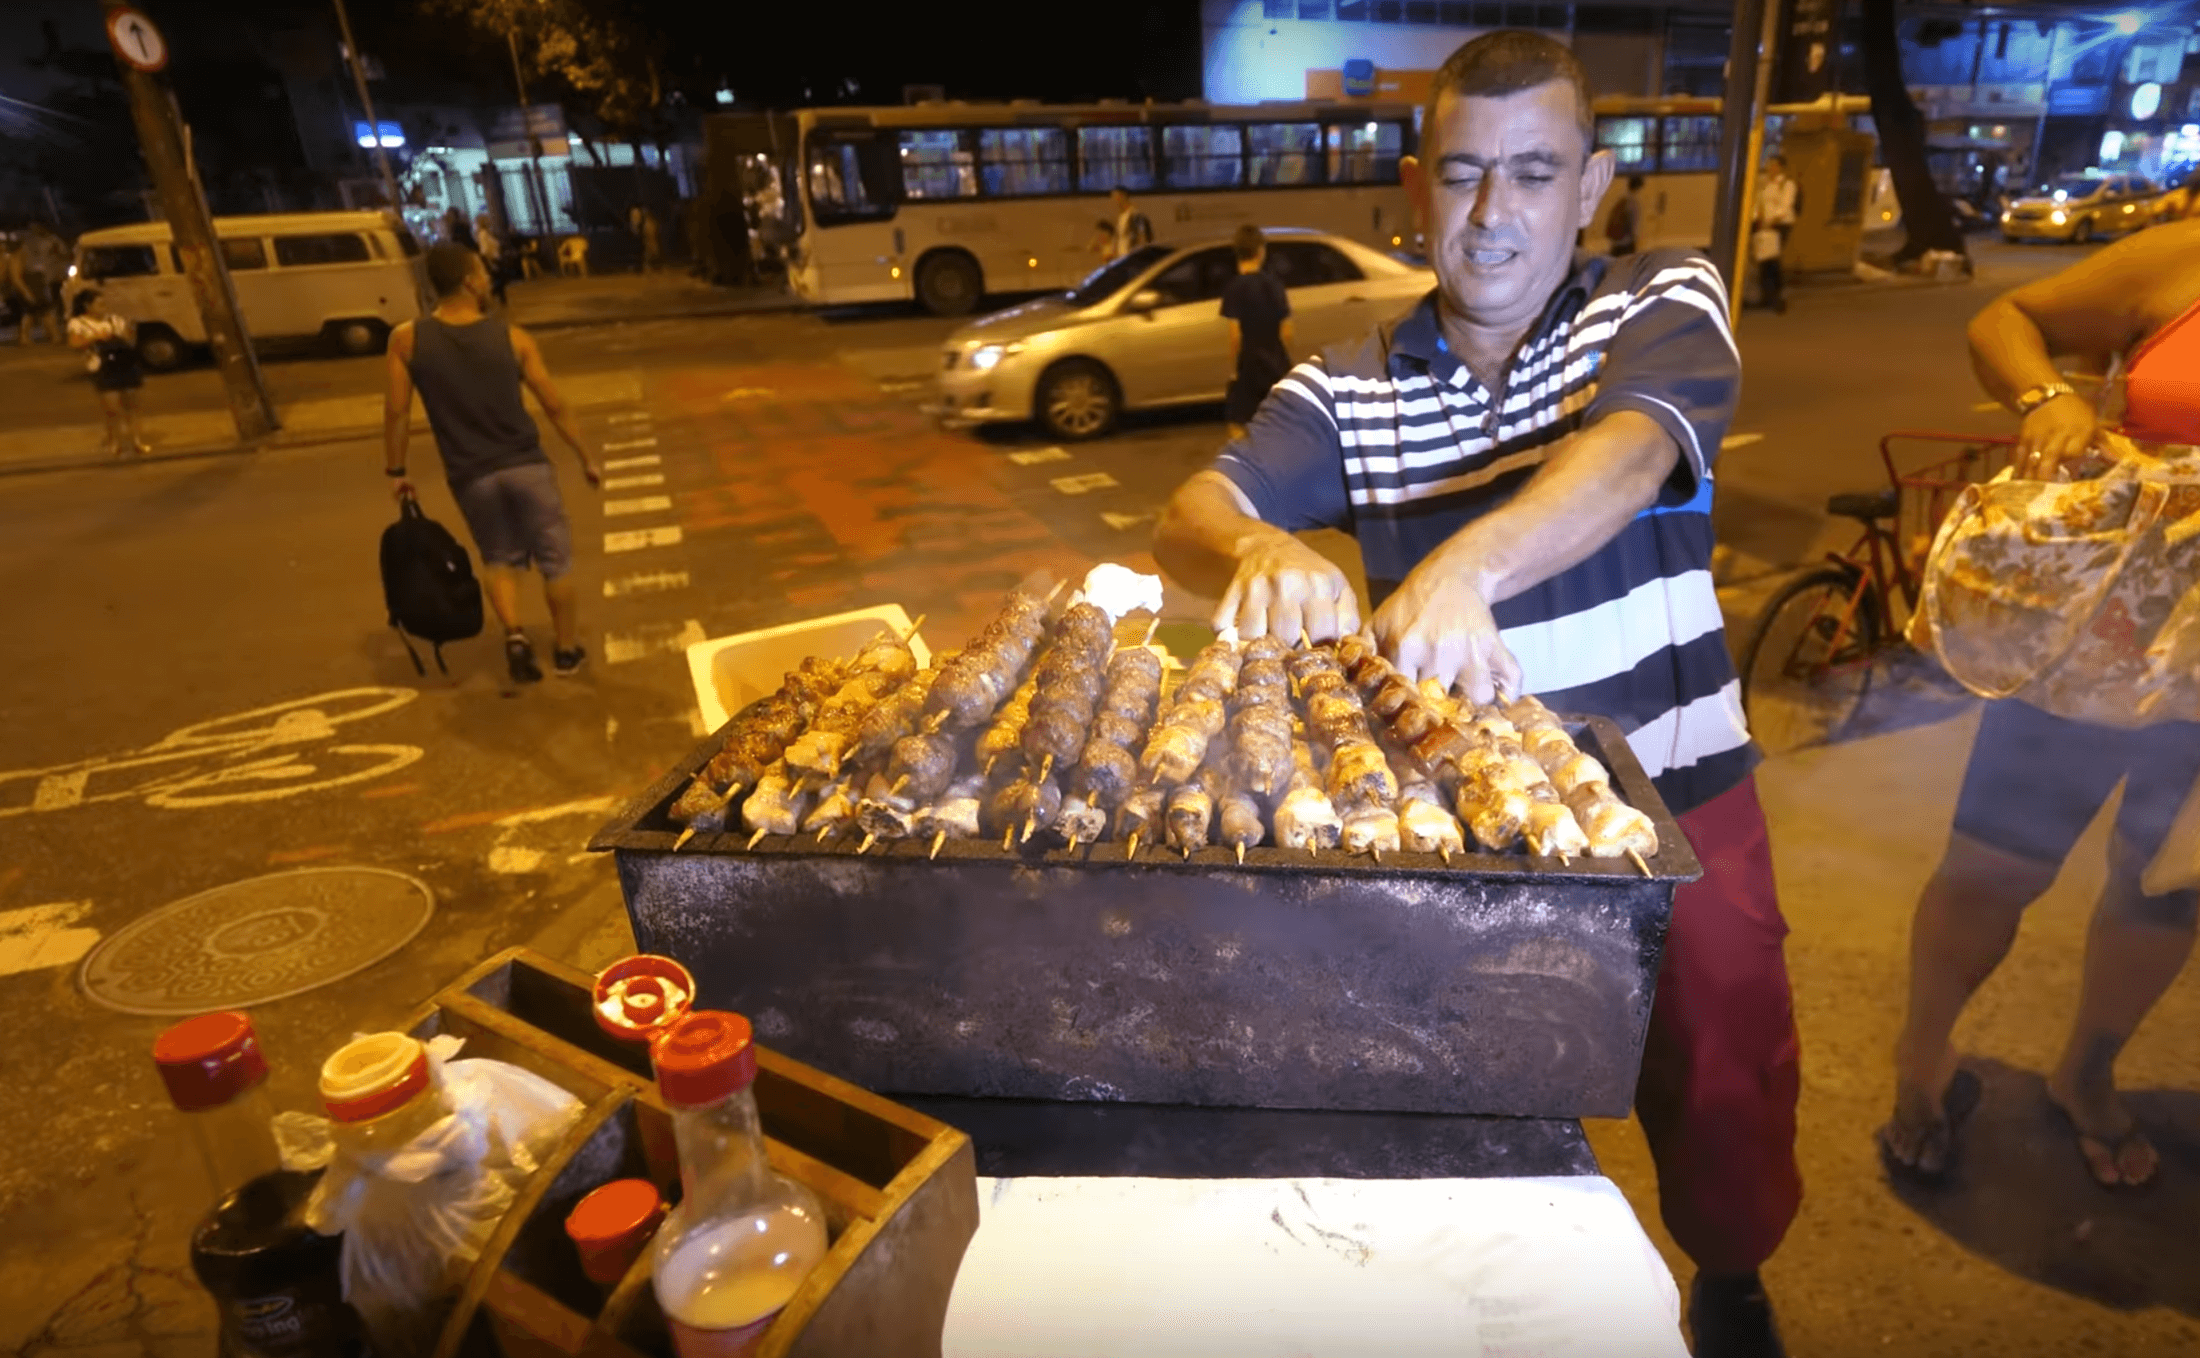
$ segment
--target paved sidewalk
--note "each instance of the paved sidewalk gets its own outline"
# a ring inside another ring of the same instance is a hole
[[[803,303],[782,286],[718,287],[683,272],[661,271],[654,273],[618,273],[579,277],[544,277],[510,285],[506,293],[513,319],[526,328],[543,329],[802,309]]]

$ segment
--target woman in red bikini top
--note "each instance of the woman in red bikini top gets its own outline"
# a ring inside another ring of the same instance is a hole
[[[2200,774],[2200,723],[2170,721],[2126,731],[2065,719],[2010,698],[1988,703],[1976,732],[1944,857],[1920,898],[1913,924],[1907,1012],[1895,1055],[1894,1117],[1879,1131],[1879,1147],[1890,1173],[1931,1182],[1945,1176],[1955,1158],[1962,1121],[1978,1100],[1980,1080],[1959,1062],[1950,1037],[1966,1002],[2009,950],[2025,908],[2051,885],[2080,835],[2119,784],[2123,786],[2104,887],[2088,937],[2077,1015],[2063,1053],[2045,1083],[2092,1175],[2104,1187],[2137,1187],[2154,1178],[2159,1156],[2118,1095],[2114,1067],[2127,1039],[2175,979],[2194,946],[2200,899],[2192,890],[2148,896],[2140,882]],[[2117,356],[2125,360],[2123,433],[2150,442],[2200,446],[2200,220],[2153,227],[1989,304],[1968,329],[1975,368],[1986,389],[2021,416],[2018,476],[2051,480],[2062,462],[2090,450],[2099,420],[2094,404],[2062,380],[2058,357],[2101,371]]]
[[[2200,220],[2167,224],[2142,231],[2054,275],[2012,291],[1979,313],[1968,330],[1976,369],[1985,388],[2023,418],[2019,438],[2020,474],[2048,480],[2062,461],[2088,451],[2099,419],[2093,402],[2064,382],[2057,358],[2070,358],[2101,372],[2118,355],[2125,360],[2125,408],[2121,431],[2143,441],[2200,445]]]

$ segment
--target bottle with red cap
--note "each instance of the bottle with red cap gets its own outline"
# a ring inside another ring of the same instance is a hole
[[[171,1099],[185,1119],[211,1182],[213,1207],[192,1234],[192,1270],[217,1303],[224,1354],[239,1358],[363,1358],[368,1352],[357,1315],[343,1300],[338,1268],[343,1237],[319,1235],[302,1220],[305,1205],[319,1174],[282,1169],[270,1124],[273,1111],[266,1090],[267,1065],[247,1015],[224,1011],[187,1020],[166,1030],[154,1043],[153,1058]]]
[[[655,1041],[653,1052],[660,1090],[672,1106],[684,1194],[658,1233],[652,1265],[653,1284],[680,1358],[724,1358],[756,1352],[768,1327],[828,1250],[825,1217],[813,1193],[770,1169],[752,1087],[758,1065],[749,1022],[737,1014],[696,1009],[679,1018]]]

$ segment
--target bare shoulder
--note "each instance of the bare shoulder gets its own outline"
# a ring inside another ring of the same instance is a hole
[[[391,332],[388,346],[391,351],[409,359],[415,347],[415,322],[409,320],[400,323]]]
[[[2200,297],[2200,220],[2167,223],[2146,229],[2106,247],[2066,269],[2019,287],[2010,295],[2029,311],[2087,309],[2122,314],[2137,335],[2149,334],[2190,308]]]

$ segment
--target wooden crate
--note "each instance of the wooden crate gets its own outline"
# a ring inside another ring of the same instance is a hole
[[[622,1177],[647,1177],[672,1201],[680,1186],[669,1110],[656,1090],[645,1050],[603,1034],[590,1013],[591,976],[519,947],[489,958],[435,996],[409,1025],[415,1037],[452,1034],[467,1039],[462,1056],[498,1059],[535,1072],[575,1094],[586,1109],[492,1234],[442,1330],[435,1358],[646,1358],[671,1352],[644,1256],[609,1293],[586,1278],[562,1223],[576,1202],[600,1184]],[[978,1221],[974,1153],[963,1132],[761,1047],[755,1089],[771,1166],[815,1191],[825,1208],[832,1247],[765,1336],[762,1358],[937,1358],[952,1284]]]

